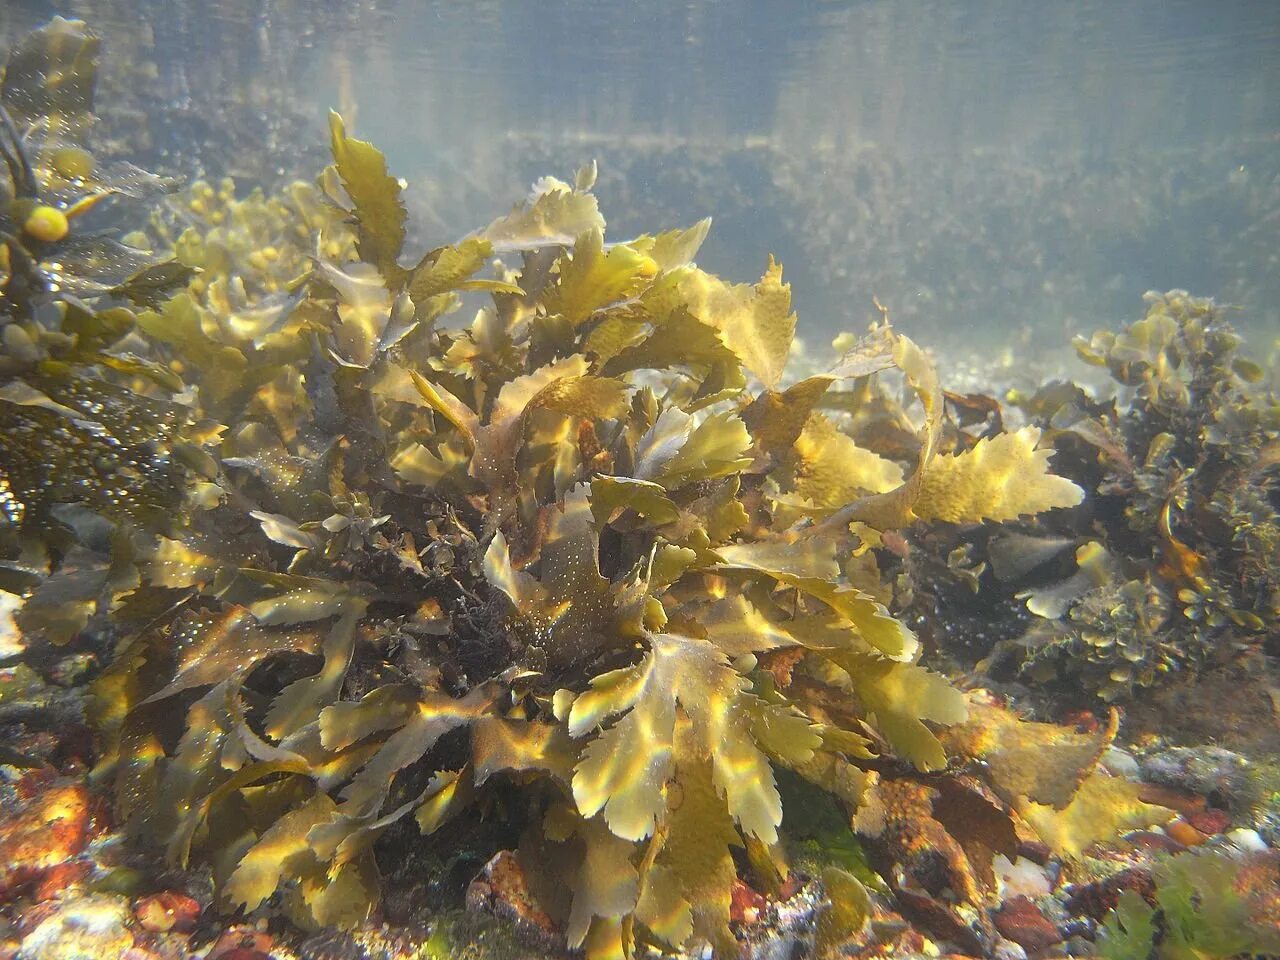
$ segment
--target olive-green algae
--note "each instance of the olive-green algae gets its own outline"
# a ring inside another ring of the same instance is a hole
[[[1110,700],[1232,657],[1242,648],[1263,644],[1280,626],[1280,524],[1280,402],[1262,383],[1263,369],[1245,355],[1221,305],[1176,291],[1148,295],[1147,315],[1118,333],[1104,331],[1076,342],[1084,361],[1106,368],[1122,392],[1116,401],[1096,403],[1077,388],[1057,384],[1026,400],[1028,409],[1057,435],[1060,468],[1095,490],[1088,541],[1077,550],[1077,572],[1061,585],[1027,591],[1028,607],[1043,618],[1020,641],[1024,674],[1043,681],[1064,674]]]
[[[947,416],[936,366],[913,342],[882,322],[830,370],[784,386],[796,321],[780,265],[770,261],[757,284],[729,284],[692,263],[709,224],[607,244],[589,166],[568,183],[547,177],[509,214],[408,264],[400,187],[373,146],[354,139],[335,115],[330,128],[334,167],[277,197],[198,182],[156,214],[135,246],[158,264],[76,303],[45,284],[6,329],[4,406],[78,434],[52,478],[24,478],[26,446],[0,451],[20,508],[4,531],[12,582],[29,595],[23,628],[51,642],[73,642],[110,614],[115,650],[94,691],[105,753],[98,769],[139,841],[164,837],[172,861],[209,863],[224,908],[252,910],[270,902],[304,927],[359,926],[379,902],[379,839],[413,819],[431,845],[443,826],[482,814],[505,823],[554,923],[594,957],[709,943],[730,954],[729,901],[743,847],[756,872],[788,872],[781,773],[805,779],[875,838],[874,820],[940,839],[967,899],[981,899],[982,854],[962,857],[961,844],[1012,837],[1013,803],[952,772],[937,731],[966,720],[966,698],[920,662],[917,636],[884,605],[892,595],[874,558],[917,521],[999,523],[1080,502],[1080,488],[1052,471],[1040,427],[969,435]],[[983,813],[984,838],[910,807],[857,818],[870,796],[960,800]],[[865,873],[854,848],[827,872],[842,906],[826,920],[830,946],[857,926]],[[440,321],[466,304],[481,304],[469,326],[447,329]],[[907,384],[907,400],[882,379],[892,372]],[[48,279],[33,255],[26,278]]]
[[[1278,867],[1273,859],[1265,861],[1217,851],[1200,851],[1167,858],[1156,865],[1154,904],[1132,890],[1122,891],[1115,911],[1109,915],[1100,935],[1098,955],[1108,960],[1148,960],[1152,955],[1162,960],[1181,960],[1187,958],[1274,954],[1280,950],[1280,929],[1276,924],[1275,907],[1267,902],[1273,899]]]

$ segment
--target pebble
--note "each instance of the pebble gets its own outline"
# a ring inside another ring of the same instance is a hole
[[[1239,828],[1226,833],[1226,840],[1241,853],[1258,853],[1268,849],[1268,845],[1262,836],[1256,830]]]
[[[24,651],[26,645],[13,617],[25,602],[20,596],[4,591],[0,591],[0,658],[6,658],[18,655]]]
[[[1002,900],[1020,896],[1033,898],[1047,896],[1053,890],[1053,880],[1048,870],[1042,866],[1022,857],[1011,862],[1002,853],[993,859],[992,866],[997,879],[997,891]]]
[[[1140,779],[1141,771],[1138,761],[1127,751],[1113,745],[1107,748],[1101,759],[1101,764],[1107,771],[1116,776],[1132,780]]]
[[[1206,835],[1185,819],[1180,818],[1164,826],[1165,833],[1178,843],[1185,847],[1192,847],[1201,845],[1208,839]]]
[[[130,912],[126,901],[116,897],[91,895],[56,904],[23,938],[17,960],[98,960],[102,958],[123,956],[134,946],[134,938],[128,927]]]
[[[1048,920],[1032,900],[1026,897],[1016,897],[1004,903],[994,916],[995,926],[1002,936],[1020,945],[1030,952],[1041,951],[1061,941],[1061,936],[1056,926]]]
[[[1017,943],[1000,937],[993,945],[992,956],[995,960],[1027,960],[1028,955],[1026,950]]]

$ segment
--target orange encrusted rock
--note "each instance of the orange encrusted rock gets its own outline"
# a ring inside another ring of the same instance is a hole
[[[557,936],[556,926],[536,901],[528,887],[523,868],[517,856],[509,851],[500,851],[485,866],[479,875],[471,883],[466,892],[466,905],[469,910],[489,913],[516,922],[548,936]]]
[[[151,932],[162,932],[175,931],[181,933],[186,933],[192,931],[201,912],[200,904],[193,898],[177,891],[164,891],[139,899],[134,906],[135,916],[142,927]]]
[[[75,870],[56,870],[83,851],[90,837],[92,803],[87,788],[80,782],[40,779],[31,781],[18,794],[26,800],[16,805],[16,809],[0,815],[0,898],[6,898],[19,888],[34,886],[48,896],[83,874]],[[47,875],[51,882],[42,886]]]

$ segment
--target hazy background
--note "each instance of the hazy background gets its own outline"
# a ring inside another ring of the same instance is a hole
[[[1144,289],[1182,287],[1240,305],[1237,322],[1265,344],[1280,335],[1280,6],[1276,0],[997,0],[993,2],[619,3],[516,0],[445,4],[406,0],[265,3],[153,0],[48,3],[8,0],[0,4],[0,35],[7,39],[56,13],[88,19],[104,40],[103,127],[154,165],[270,183],[312,173],[324,159],[324,111],[333,105],[388,154],[393,170],[408,181],[421,247],[455,238],[503,211],[543,172],[565,177],[592,156],[601,162],[601,203],[614,238],[716,218],[700,263],[735,280],[754,280],[775,252],[793,280],[802,333],[817,347],[841,329],[861,328],[877,294],[903,328],[933,345],[1057,347],[1072,333],[1137,317]]]

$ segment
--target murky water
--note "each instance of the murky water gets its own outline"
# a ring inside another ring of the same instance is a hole
[[[154,61],[157,76],[138,107],[154,110],[180,139],[244,138],[236,153],[173,144],[179,166],[196,158],[250,178],[301,174],[323,139],[323,113],[334,105],[386,151],[395,170],[410,181],[418,219],[436,233],[423,243],[454,237],[505,208],[535,176],[599,158],[603,205],[616,235],[716,216],[704,258],[710,267],[741,280],[756,276],[769,251],[780,256],[795,281],[803,331],[819,341],[861,320],[874,293],[908,329],[981,331],[1051,342],[1101,316],[1128,316],[1145,289],[1181,286],[1242,305],[1242,324],[1263,336],[1280,326],[1275,262],[1280,215],[1280,7],[1270,2],[1081,2],[732,4],[422,3],[6,3],[0,24],[8,35],[58,12],[89,18],[111,49]],[[190,119],[236,114],[254,117],[230,128]],[[281,141],[255,152],[258,129]],[[288,116],[283,130],[263,125],[273,112]]]

